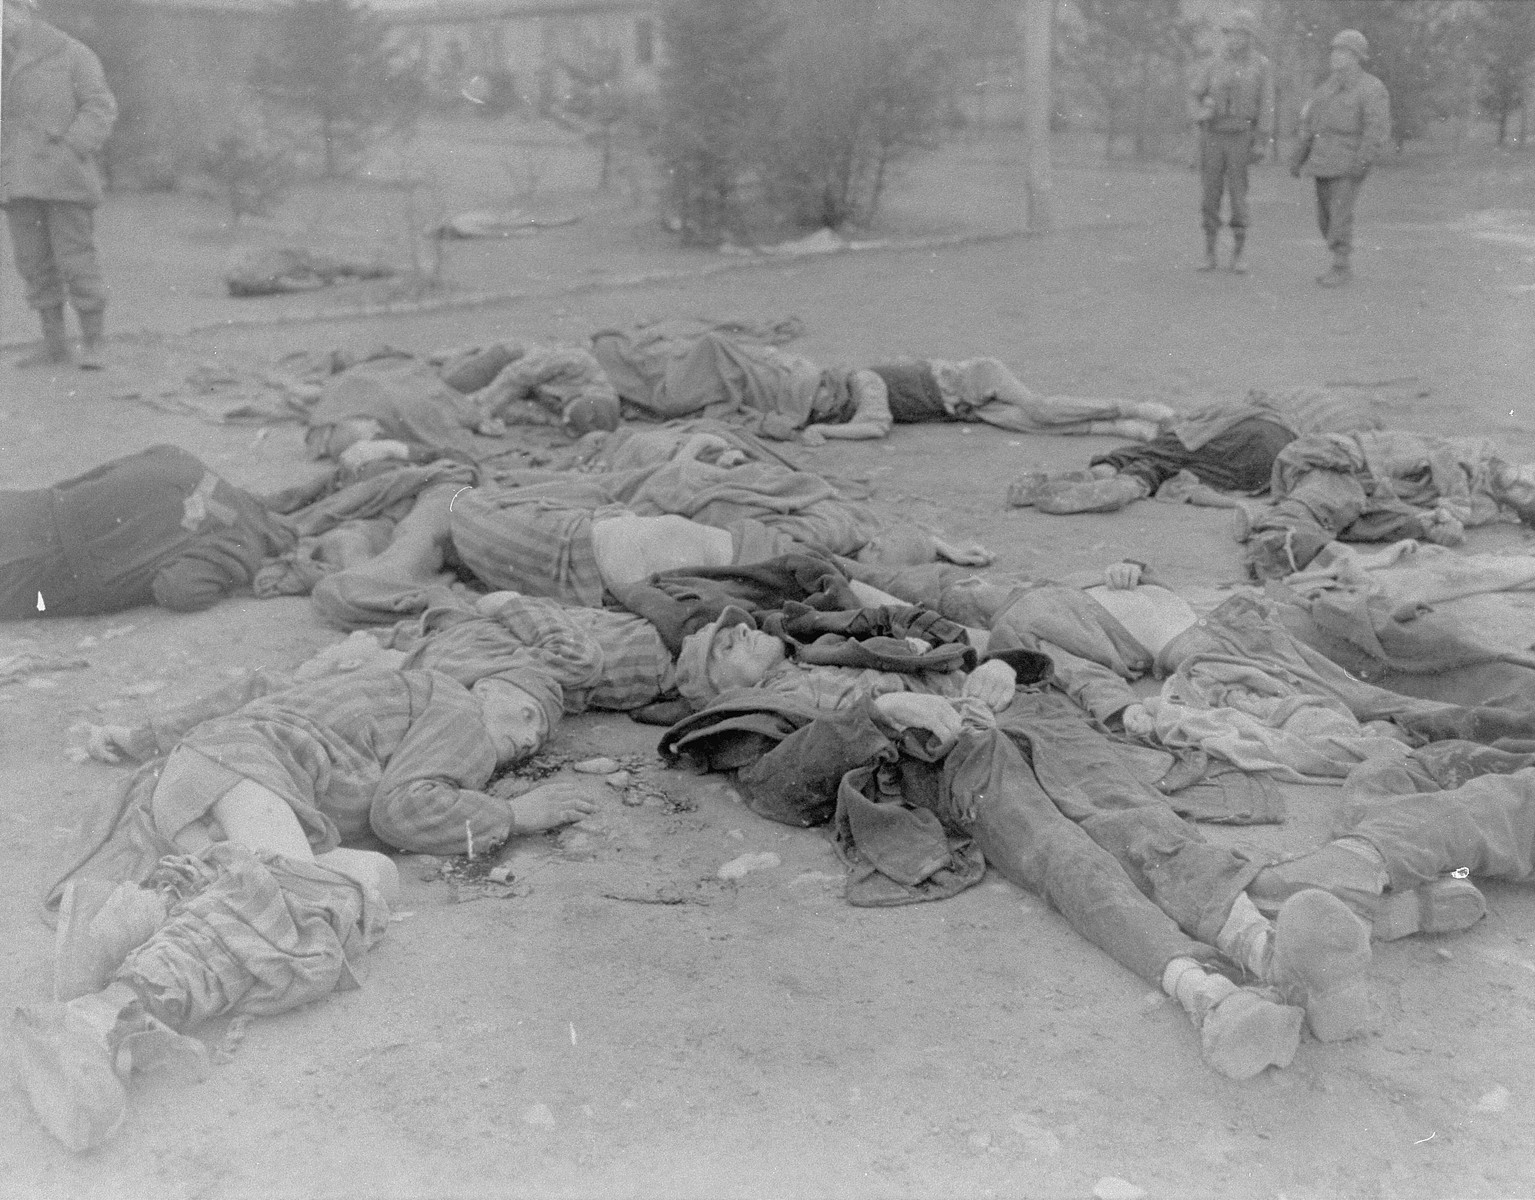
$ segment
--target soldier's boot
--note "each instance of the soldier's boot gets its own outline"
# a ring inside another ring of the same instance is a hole
[[[1233,252],[1230,264],[1230,270],[1237,274],[1246,274],[1249,270],[1244,256],[1246,236],[1245,230],[1239,229],[1233,232],[1234,243]]]
[[[1218,269],[1217,249],[1218,231],[1206,232],[1205,239],[1205,252],[1203,262],[1197,269],[1201,272],[1211,272]]]
[[[82,370],[101,370],[105,368],[104,353],[105,346],[104,325],[104,308],[90,311],[82,311],[77,313],[82,335],[77,365]]]
[[[68,363],[71,356],[66,330],[63,305],[38,309],[43,339],[43,344],[38,350],[19,359],[14,365],[22,369],[43,365]]]
[[[1348,251],[1335,251],[1332,265],[1329,270],[1317,278],[1317,282],[1320,286],[1331,288],[1342,286],[1348,283],[1352,278]]]

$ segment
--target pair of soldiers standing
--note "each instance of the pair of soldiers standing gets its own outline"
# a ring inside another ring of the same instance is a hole
[[[1263,160],[1275,143],[1274,81],[1270,62],[1253,46],[1258,24],[1252,12],[1237,10],[1222,18],[1223,52],[1202,69],[1191,88],[1192,115],[1200,128],[1200,155],[1205,256],[1200,271],[1216,271],[1223,194],[1229,195],[1233,250],[1230,269],[1239,274],[1247,271],[1244,255],[1249,216],[1247,197],[1249,165]],[[1354,203],[1370,166],[1382,153],[1390,135],[1389,97],[1382,82],[1362,69],[1370,53],[1366,37],[1356,30],[1343,30],[1331,40],[1328,76],[1315,90],[1302,108],[1297,149],[1289,165],[1292,176],[1305,174],[1315,179],[1318,227],[1332,255],[1331,268],[1316,280],[1323,287],[1336,287],[1349,281]]]

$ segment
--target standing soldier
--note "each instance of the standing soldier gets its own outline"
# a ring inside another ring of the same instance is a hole
[[[1200,128],[1200,159],[1202,183],[1202,220],[1206,249],[1201,271],[1214,271],[1218,266],[1216,249],[1220,230],[1222,195],[1229,192],[1230,219],[1234,242],[1231,270],[1239,274],[1247,272],[1244,253],[1249,214],[1247,198],[1249,165],[1262,160],[1273,141],[1275,105],[1273,76],[1269,60],[1255,50],[1256,17],[1248,10],[1233,10],[1222,19],[1223,51],[1201,69],[1191,88],[1191,115]]]
[[[94,210],[102,196],[102,184],[93,159],[113,129],[117,108],[97,56],[81,43],[41,20],[35,12],[36,0],[3,0],[3,57],[0,61],[0,103],[5,115],[0,131],[0,205],[6,209],[17,269],[23,278],[28,304],[39,312],[44,338],[43,352],[16,365],[69,361],[70,349],[65,331],[64,304],[67,295],[76,312],[82,331],[81,368],[100,368],[106,299],[94,245]]]
[[[1315,178],[1317,219],[1320,231],[1333,256],[1331,268],[1316,280],[1323,287],[1337,287],[1351,280],[1350,258],[1355,201],[1371,164],[1380,158],[1390,136],[1391,124],[1388,91],[1380,80],[1362,69],[1370,51],[1364,34],[1348,28],[1332,38],[1329,63],[1330,74],[1308,99],[1301,113],[1300,138],[1290,169],[1293,177],[1304,173]]]

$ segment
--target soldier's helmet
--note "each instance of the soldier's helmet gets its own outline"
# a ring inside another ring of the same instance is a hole
[[[1219,27],[1223,32],[1230,31],[1239,31],[1255,36],[1258,30],[1258,23],[1255,15],[1250,9],[1238,8],[1226,12],[1220,19]]]
[[[1353,52],[1361,62],[1369,60],[1369,45],[1365,35],[1354,29],[1345,29],[1336,34],[1331,41],[1331,48],[1343,48]]]

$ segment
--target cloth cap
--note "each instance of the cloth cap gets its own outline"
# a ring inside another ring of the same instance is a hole
[[[715,639],[723,629],[743,624],[755,629],[758,625],[749,612],[737,606],[732,605],[726,607],[717,619],[684,639],[678,656],[675,679],[678,691],[695,708],[703,708],[721,692],[710,676],[708,669],[710,656]]]
[[[1224,14],[1220,21],[1220,29],[1224,31],[1241,31],[1255,36],[1258,28],[1257,18],[1251,10],[1245,9],[1233,9]]]
[[[1369,44],[1364,34],[1357,30],[1351,29],[1346,29],[1337,33],[1333,38],[1330,44],[1331,48],[1342,48],[1352,51],[1362,62],[1369,59]]]
[[[505,670],[486,675],[481,678],[500,680],[510,684],[525,692],[538,703],[546,718],[547,736],[552,736],[563,714],[563,692],[559,684],[546,673],[535,668],[525,667]]]

